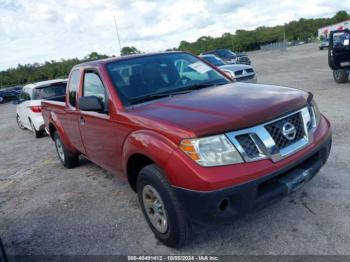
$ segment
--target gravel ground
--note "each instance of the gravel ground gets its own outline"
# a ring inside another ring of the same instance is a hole
[[[15,106],[11,104],[0,105],[0,232],[9,254],[65,254],[195,254],[350,254],[350,178],[349,174],[350,110],[350,83],[340,85],[333,81],[331,72],[327,65],[327,56],[325,51],[319,51],[316,45],[306,45],[291,48],[286,52],[253,52],[249,54],[258,73],[258,82],[289,86],[313,92],[323,113],[331,120],[333,127],[333,149],[328,163],[313,180],[296,193],[261,211],[249,215],[227,226],[220,226],[197,233],[192,244],[180,250],[170,249],[158,242],[154,237],[142,216],[136,196],[125,181],[105,171],[85,159],[78,168],[67,170],[59,163],[52,141],[47,137],[35,139],[29,131],[22,131],[17,128],[15,120]]]

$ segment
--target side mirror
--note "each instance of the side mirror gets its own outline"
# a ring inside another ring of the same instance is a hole
[[[84,96],[79,98],[79,109],[83,111],[89,111],[100,112],[104,112],[105,110],[105,109],[100,99],[96,96]]]

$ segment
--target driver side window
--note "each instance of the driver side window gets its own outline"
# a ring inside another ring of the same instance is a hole
[[[107,109],[107,94],[104,86],[99,76],[96,72],[85,72],[84,76],[83,95],[84,96],[96,96],[100,101],[104,108]]]

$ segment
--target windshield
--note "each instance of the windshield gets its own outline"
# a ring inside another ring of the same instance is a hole
[[[212,64],[216,66],[220,66],[225,65],[221,60],[222,59],[217,58],[214,56],[203,56],[202,58]]]
[[[227,57],[236,57],[236,54],[233,52],[227,49],[222,49],[224,50],[219,50],[216,52],[220,55],[218,56]]]
[[[66,83],[58,83],[43,87],[35,88],[33,92],[33,98],[34,100],[49,99],[47,100],[57,97],[65,96],[66,87]]]
[[[339,33],[334,33],[333,38],[333,47],[337,48],[340,47],[349,47],[350,41],[350,34],[347,32],[343,32]]]
[[[107,69],[121,99],[124,105],[130,105],[142,102],[142,98],[153,98],[151,100],[159,98],[158,94],[169,95],[174,94],[180,91],[193,90],[195,86],[205,87],[218,84],[225,84],[230,82],[227,78],[194,56],[186,53],[165,53],[163,54],[138,57],[112,62],[107,65]]]

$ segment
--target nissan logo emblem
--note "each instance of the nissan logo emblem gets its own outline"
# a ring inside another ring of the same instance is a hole
[[[296,136],[297,131],[296,130],[295,126],[292,124],[288,122],[287,122],[283,125],[282,129],[282,133],[285,138],[289,140],[293,140]]]

